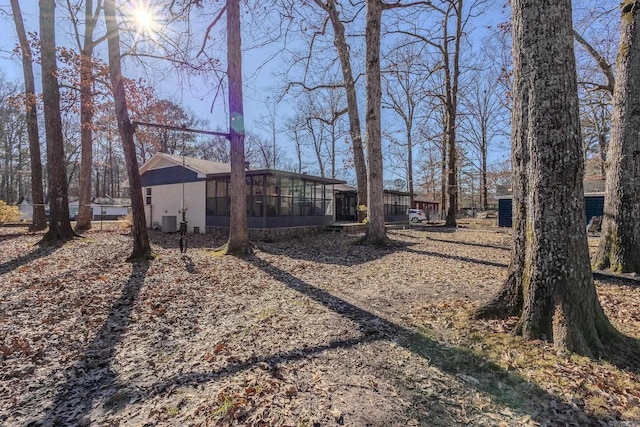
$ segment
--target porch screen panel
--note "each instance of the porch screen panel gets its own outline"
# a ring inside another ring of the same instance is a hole
[[[263,190],[264,176],[254,176],[252,177],[247,177],[247,193],[248,195],[247,200],[248,216],[257,217],[263,217],[263,207],[264,203],[263,198]]]
[[[391,199],[391,195],[388,193],[384,193],[384,210],[385,216],[392,215],[391,208],[392,203]]]
[[[278,197],[279,187],[278,185],[279,181],[278,177],[272,176],[267,176],[266,192],[265,199],[266,212],[266,216],[271,217],[277,217],[279,213],[278,210]]]
[[[325,212],[325,216],[332,216],[334,212],[334,199],[333,195],[334,189],[333,185],[325,184],[324,187]]]
[[[324,216],[325,209],[324,208],[325,204],[324,191],[324,184],[316,181],[315,186],[314,212],[314,216]]]
[[[304,207],[304,216],[313,216],[314,214],[315,187],[315,183],[310,181],[305,181]]]
[[[293,207],[293,216],[304,216],[304,181],[296,178],[292,178]]]
[[[280,216],[291,216],[293,213],[293,191],[292,187],[293,183],[291,178],[280,177]]]
[[[207,190],[206,211],[208,216],[228,216],[229,214],[228,179],[218,179],[207,182]]]

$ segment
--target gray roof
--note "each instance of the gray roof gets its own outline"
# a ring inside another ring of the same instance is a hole
[[[178,164],[182,164],[191,169],[207,174],[230,173],[230,164],[227,163],[217,162],[189,157],[162,153],[165,157],[169,158]]]
[[[424,194],[418,194],[414,197],[414,201],[417,202],[423,202],[434,203],[438,204],[441,202],[436,201],[432,198]]]
[[[140,173],[142,174],[148,170],[153,169],[164,160],[164,161],[177,166],[184,166],[198,174],[200,178],[230,175],[231,168],[229,163],[216,162],[184,156],[156,152],[145,164],[140,167]],[[344,181],[335,179],[315,176],[271,169],[251,169],[245,168],[246,175],[257,175],[266,174],[295,177],[312,180],[318,182],[323,182],[327,184],[335,184],[344,183]]]
[[[334,191],[345,192],[357,192],[357,189],[347,184],[337,184],[335,185],[334,186]]]
[[[122,198],[102,197],[96,197],[92,199],[92,203],[99,205],[122,206],[131,206],[131,199],[127,198]]]
[[[605,180],[603,179],[600,179],[596,180],[585,180],[584,183],[584,193],[604,193],[605,189]]]

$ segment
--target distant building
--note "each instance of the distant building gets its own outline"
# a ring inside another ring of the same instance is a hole
[[[593,216],[602,216],[604,211],[604,194],[592,194],[584,194],[586,218],[587,225]],[[512,218],[512,200],[511,196],[505,196],[499,198],[498,221],[498,227],[513,227]]]
[[[427,219],[433,219],[438,218],[439,214],[439,209],[440,203],[435,201],[434,201],[425,195],[421,194],[417,194],[413,199],[412,207],[415,209],[420,209],[424,211],[426,215]]]
[[[586,219],[587,225],[593,216],[602,216],[604,212],[604,198],[605,180],[584,180],[584,195]],[[512,227],[512,195],[498,196],[498,226],[503,227]]]
[[[95,198],[91,201],[92,215],[92,220],[116,220],[129,214],[131,204],[130,199],[125,199],[105,197],[103,198]],[[19,204],[19,209],[24,220],[31,220],[33,216],[33,206],[29,200],[25,198]],[[69,215],[71,220],[77,220],[79,209],[79,202],[78,198],[70,198],[68,203],[69,209]],[[45,198],[45,203],[44,205],[46,214],[48,215],[49,207],[48,198]]]
[[[93,220],[116,220],[125,216],[130,212],[131,206],[131,199],[123,198],[99,197],[101,198],[94,198],[91,202],[91,206],[93,214]]]

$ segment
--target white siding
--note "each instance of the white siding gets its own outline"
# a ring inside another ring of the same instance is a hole
[[[176,216],[178,225],[182,218],[183,183],[175,184],[160,185],[149,187],[143,187],[142,192],[146,205],[146,188],[151,188],[151,227],[156,223],[161,226],[163,216]],[[186,218],[188,225],[188,232],[193,232],[193,227],[199,227],[199,232],[203,234],[206,230],[206,184],[204,181],[184,183],[184,195],[187,206],[186,213]]]

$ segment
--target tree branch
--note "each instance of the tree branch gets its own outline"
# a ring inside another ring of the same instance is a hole
[[[226,5],[224,6],[223,6],[219,13],[215,18],[213,22],[208,26],[205,34],[201,48],[198,53],[197,52],[196,58],[201,54],[203,53],[210,33],[213,27],[218,23],[226,9]]]
[[[615,83],[615,78],[611,66],[605,57],[603,56],[580,35],[575,30],[572,30],[575,39],[589,54],[595,61],[607,79],[607,85],[594,85],[598,89],[605,90],[613,94]]]

